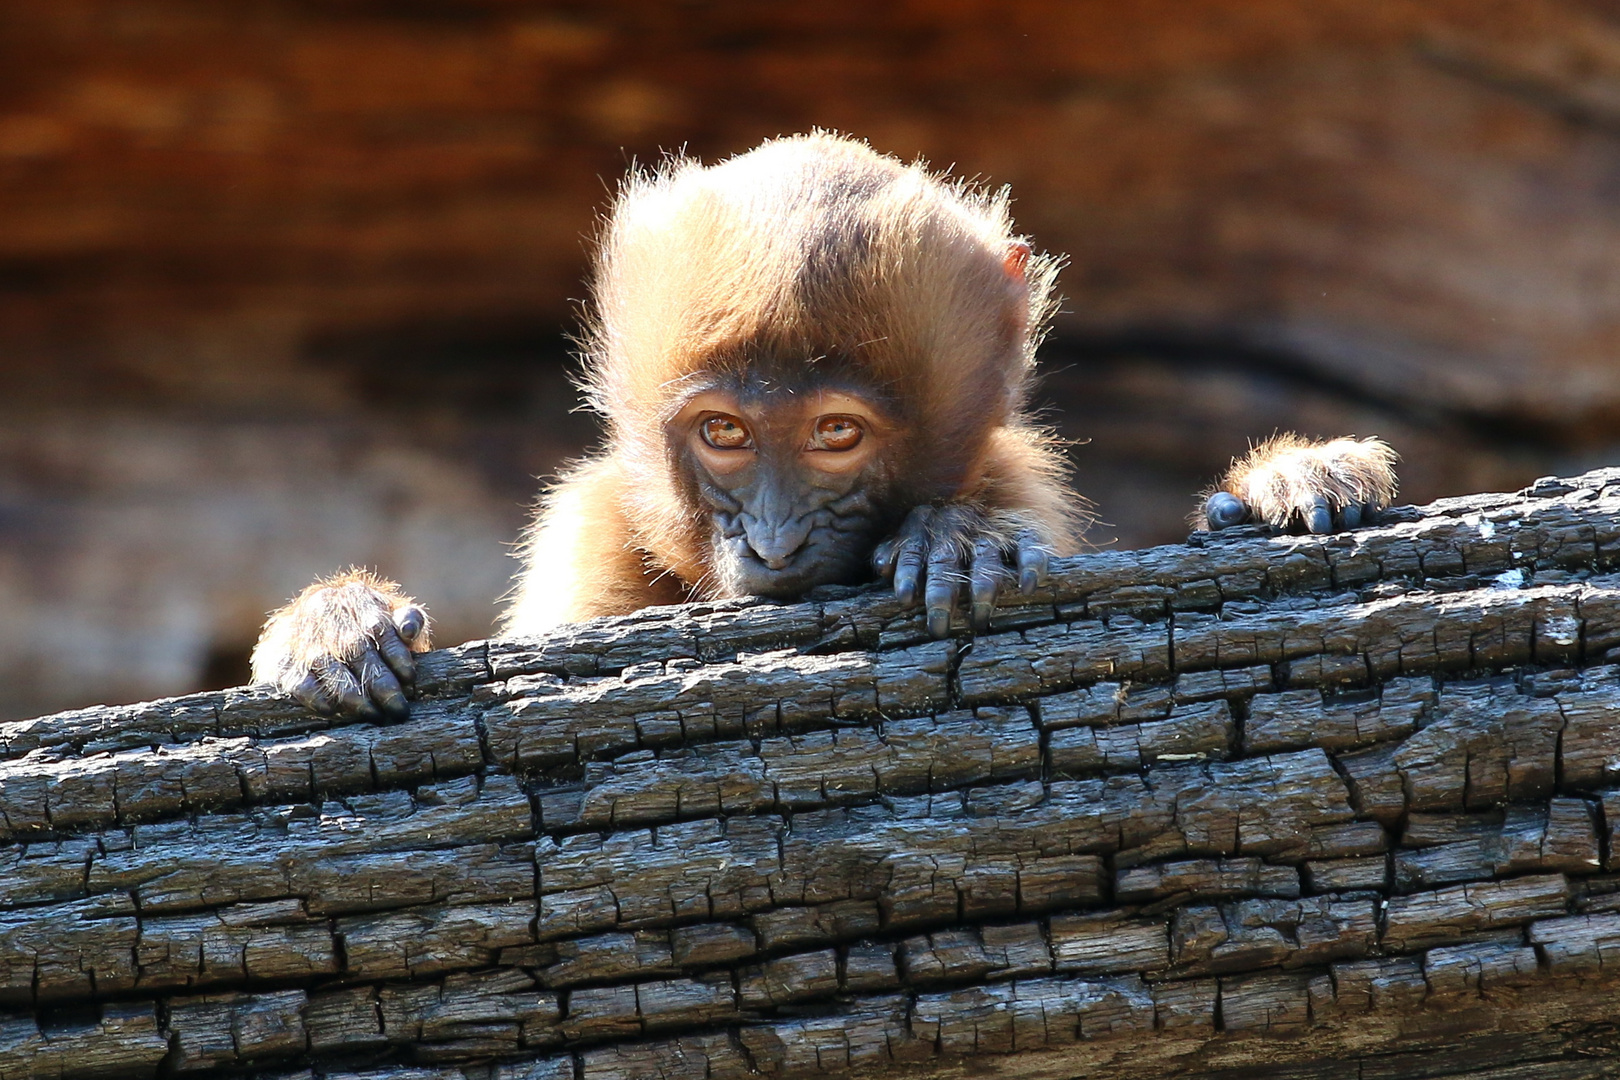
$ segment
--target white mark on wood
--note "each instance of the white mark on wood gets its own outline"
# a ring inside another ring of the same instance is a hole
[[[1540,623],[1541,636],[1552,643],[1561,646],[1569,646],[1577,643],[1580,636],[1580,621],[1572,616],[1563,615],[1549,617]]]

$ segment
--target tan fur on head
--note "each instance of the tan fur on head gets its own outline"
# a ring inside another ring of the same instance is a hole
[[[394,612],[418,604],[395,583],[366,570],[352,567],[347,571],[313,583],[268,619],[252,655],[253,681],[278,685],[304,677],[320,659],[332,657],[348,662],[358,657],[368,644],[373,643],[378,626],[391,622]],[[425,620],[422,630],[409,645],[414,653],[431,649],[431,626]]]
[[[1220,489],[1230,492],[1248,505],[1253,516],[1279,528],[1309,515],[1318,497],[1325,497],[1335,512],[1347,506],[1364,505],[1379,509],[1389,506],[1398,492],[1394,468],[1399,456],[1385,443],[1376,438],[1340,438],[1320,443],[1289,433],[1269,439],[1233,465]]]
[[[853,139],[821,132],[775,140],[711,168],[683,157],[627,179],[601,236],[593,293],[596,310],[586,338],[588,396],[612,424],[636,430],[670,402],[672,386],[709,367],[747,362],[768,351],[805,363],[830,349],[854,356],[881,381],[916,384],[929,406],[951,408],[989,375],[997,393],[982,406],[1005,415],[1022,404],[1023,379],[1007,379],[1008,370],[1032,366],[1034,343],[1049,313],[1057,259],[1036,255],[1024,263],[1025,287],[1011,323],[1003,300],[1010,295],[1005,267],[1009,246],[1022,240],[1012,231],[1006,190],[988,193],[934,176],[921,164],[906,165]]]
[[[587,397],[608,420],[610,452],[624,457],[638,477],[629,512],[647,549],[689,581],[701,574],[702,534],[668,482],[662,421],[705,373],[770,362],[801,366],[833,360],[850,362],[915,414],[905,417],[963,460],[940,464],[966,473],[983,457],[986,434],[1000,425],[1021,423],[1035,345],[1049,312],[1057,260],[1035,255],[1024,264],[1022,284],[1011,280],[1005,268],[1009,246],[1021,240],[1012,231],[1005,192],[984,193],[875,152],[862,142],[825,133],[778,139],[712,168],[682,158],[628,179],[603,231],[594,285],[595,311],[585,339]]]
[[[1030,516],[1055,552],[1073,551],[1079,533],[1077,501],[1063,480],[1063,456],[1025,412],[1036,347],[1052,309],[1057,258],[1033,254],[1011,226],[1006,191],[986,192],[876,152],[858,140],[819,132],[774,140],[711,168],[681,157],[629,177],[602,229],[593,285],[593,308],[583,339],[587,399],[607,420],[607,446],[554,487],[525,543],[526,568],[505,623],[507,633],[531,633],[558,622],[717,593],[708,556],[711,524],[682,489],[670,458],[665,422],[707,381],[730,372],[802,374],[817,365],[857,373],[892,405],[917,446],[905,469],[912,504],[957,499]]]

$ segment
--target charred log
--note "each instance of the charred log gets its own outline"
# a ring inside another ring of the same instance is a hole
[[[877,593],[846,589],[794,607],[749,603],[686,606],[580,625],[541,640],[473,643],[424,657],[421,701],[400,725],[338,724],[251,689],[0,724],[0,1078],[186,1075],[498,1078],[952,1076],[987,1070],[1006,1076],[1482,1076],[1505,1065],[1535,1066],[1537,1077],[1607,1076],[1620,1069],[1620,852],[1620,469],[1393,513],[1377,528],[1324,538],[1228,533],[1156,549],[1068,559],[1045,592],[1000,610],[991,634],[931,642],[919,617]]]

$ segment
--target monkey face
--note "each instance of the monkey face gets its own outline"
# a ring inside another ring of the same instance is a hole
[[[879,517],[896,426],[870,396],[846,388],[796,387],[755,379],[727,388],[710,387],[687,399],[666,428],[670,447],[712,525],[710,573],[718,594],[795,599],[819,584],[858,582],[871,574],[866,561],[881,529],[893,524]]]

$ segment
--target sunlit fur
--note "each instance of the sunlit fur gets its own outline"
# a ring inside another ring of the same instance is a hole
[[[351,662],[375,641],[375,626],[393,619],[394,612],[418,605],[394,583],[366,570],[354,568],[314,583],[268,619],[252,654],[252,680],[289,689],[310,672],[321,670],[320,662],[329,657]],[[424,620],[423,630],[408,645],[414,653],[432,648],[430,625]]]
[[[1326,499],[1331,509],[1338,510],[1348,506],[1369,506],[1379,510],[1390,505],[1397,493],[1396,453],[1379,439],[1340,438],[1318,443],[1292,434],[1282,434],[1264,442],[1236,461],[1218,488],[1238,496],[1250,509],[1251,518],[1283,529],[1308,516],[1319,497]]]
[[[896,455],[895,520],[913,505],[960,500],[984,510],[996,532],[1033,528],[1058,555],[1075,550],[1080,502],[1064,483],[1061,455],[1026,412],[1035,349],[1051,309],[1055,258],[1030,258],[1021,279],[1006,269],[1007,253],[1015,243],[1005,191],[988,193],[875,152],[856,140],[820,133],[772,141],[712,168],[682,157],[628,178],[602,230],[584,347],[587,400],[606,420],[605,448],[567,474],[547,495],[522,547],[524,568],[503,629],[520,636],[566,621],[725,592],[710,558],[711,525],[674,463],[665,423],[691,395],[720,379],[743,373],[792,385],[811,371],[832,373],[875,389],[899,415],[905,433]]]

